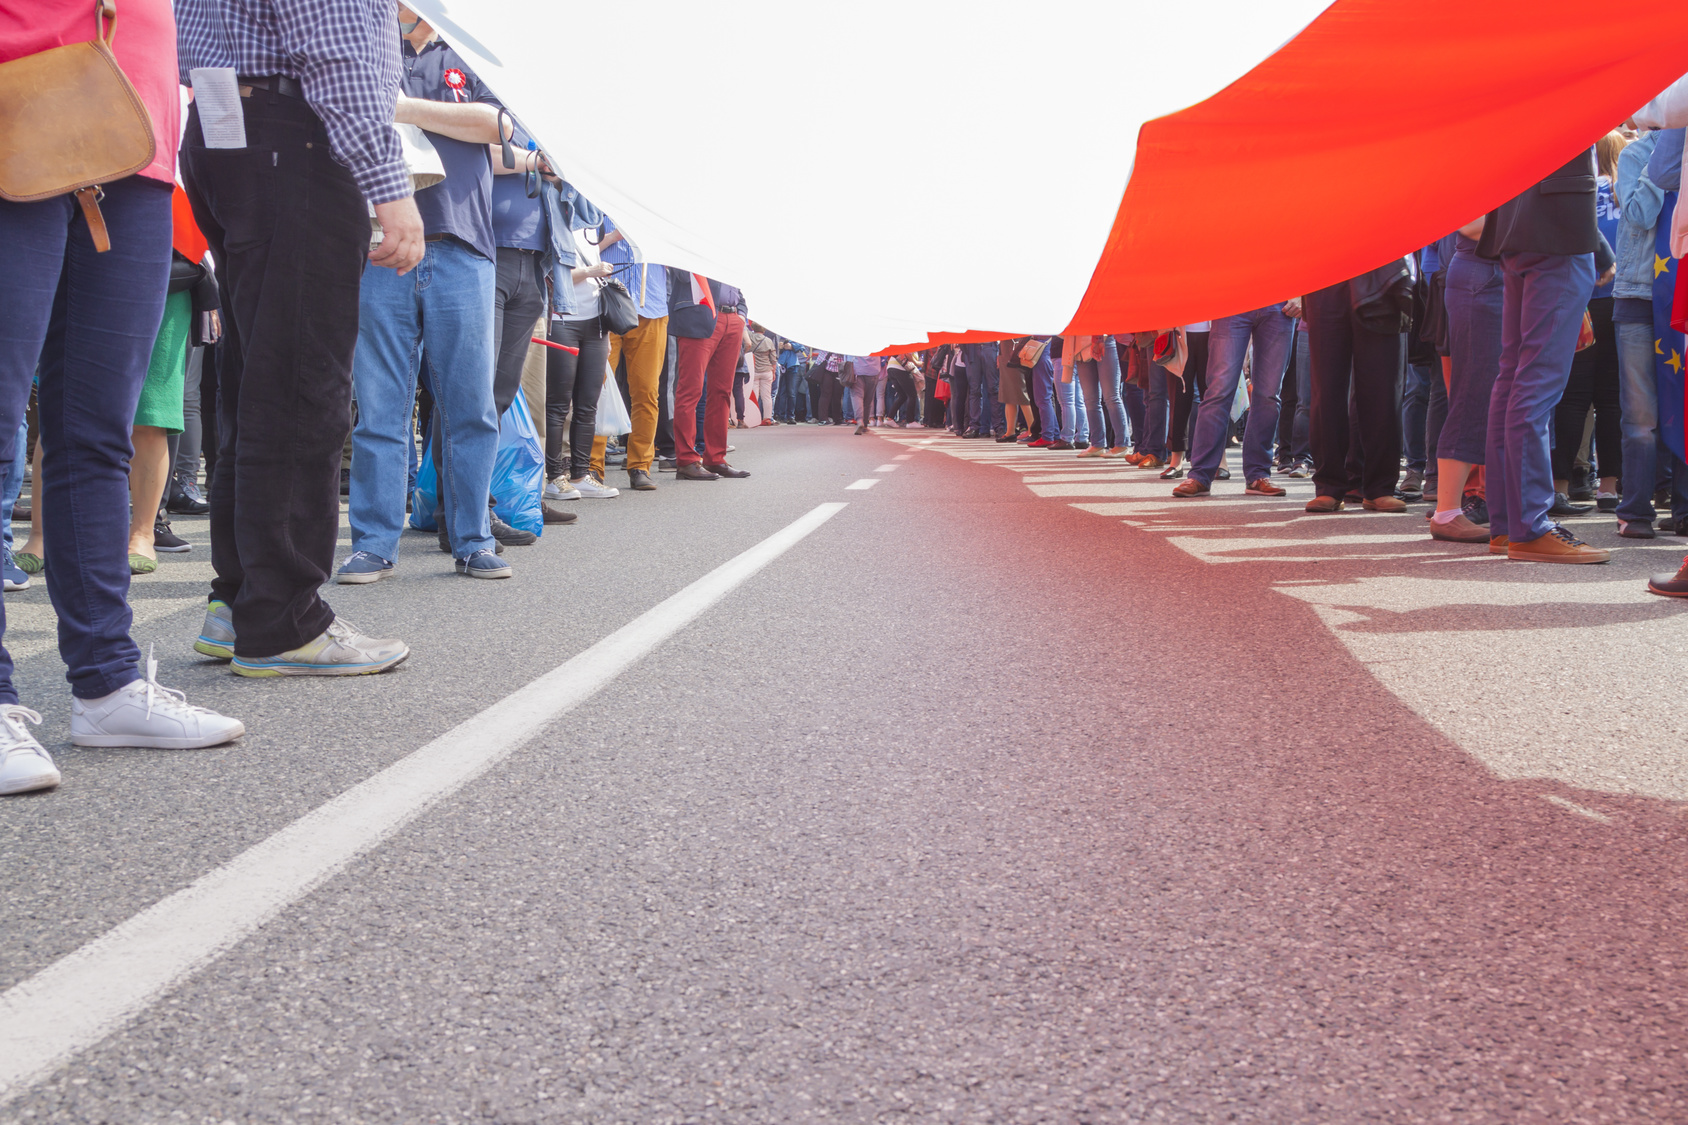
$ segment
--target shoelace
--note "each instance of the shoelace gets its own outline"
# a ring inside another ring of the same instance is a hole
[[[207,709],[188,704],[184,692],[158,684],[156,677],[158,665],[154,655],[156,644],[150,644],[146,666],[146,689],[147,703],[146,718],[151,719],[156,701],[161,701],[169,706],[182,708],[191,713],[210,713]]]
[[[19,744],[34,742],[33,737],[23,724],[26,721],[38,727],[44,720],[40,714],[18,704],[0,706],[0,723],[11,737],[12,745],[0,748],[0,750],[14,749]]]
[[[1570,532],[1561,525],[1555,525],[1548,533],[1568,545],[1575,547],[1585,545],[1583,541]]]

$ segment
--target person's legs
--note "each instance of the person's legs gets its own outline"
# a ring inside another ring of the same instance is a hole
[[[718,317],[710,354],[707,358],[708,384],[704,426],[705,459],[708,464],[726,464],[729,413],[731,406],[731,392],[744,326],[743,317],[736,313],[728,313]]]
[[[655,440],[659,414],[659,388],[666,354],[668,317],[659,318],[640,318],[638,325],[626,335],[615,338],[625,359],[632,426],[628,439],[626,469],[649,471],[655,454]],[[612,350],[612,366],[616,358]]]
[[[1507,296],[1506,351],[1516,356],[1513,383],[1503,424],[1508,481],[1508,533],[1513,543],[1528,543],[1548,533],[1556,525],[1548,515],[1554,494],[1548,430],[1552,413],[1565,388],[1583,315],[1595,281],[1592,255],[1504,254]],[[1514,328],[1513,289],[1520,290]]]
[[[353,380],[359,409],[352,437],[353,450],[348,507],[353,552],[363,551],[386,560],[395,559],[403,524],[406,490],[414,439],[413,411],[422,331],[419,286],[433,282],[437,248],[445,243],[430,243],[418,268],[402,277],[390,268],[368,266],[361,290]],[[436,489],[440,474],[436,461]]]
[[[1164,380],[1155,378],[1151,375],[1144,390],[1145,437],[1139,451],[1164,461],[1167,457],[1167,432],[1170,419],[1170,407]]]
[[[439,494],[454,558],[462,559],[479,550],[493,550],[488,501],[499,436],[499,414],[494,402],[494,294],[497,264],[452,240],[429,243],[428,254],[437,256],[432,281],[419,286],[423,342],[422,360],[436,404],[435,419]],[[517,369],[510,392],[520,383]],[[402,523],[402,502],[397,516]]]
[[[579,356],[553,348],[546,348],[546,477],[553,481],[569,477],[570,459],[563,451],[569,439],[569,423],[572,410]],[[552,342],[579,349],[583,333],[580,326],[583,322],[558,319],[551,319],[546,337]]]
[[[1362,463],[1360,478],[1362,492],[1368,501],[1393,496],[1399,483],[1402,444],[1401,425],[1401,384],[1406,352],[1405,333],[1384,334],[1360,330],[1354,333],[1354,399],[1358,415]]]
[[[1270,477],[1272,470],[1272,442],[1279,420],[1280,391],[1292,344],[1293,320],[1283,315],[1281,303],[1267,306],[1246,315],[1253,339],[1252,394],[1243,443],[1243,464],[1245,481],[1252,482]]]
[[[1310,338],[1304,324],[1295,332],[1295,346],[1297,357],[1297,402],[1292,433],[1292,458],[1296,463],[1309,466],[1313,463],[1310,442],[1311,379]]]
[[[175,451],[172,461],[172,476],[176,489],[185,484],[196,483],[201,461],[201,451],[204,432],[201,417],[201,385],[207,347],[192,347],[187,357],[183,389],[183,430],[175,444]]]
[[[155,559],[154,530],[169,473],[168,434],[161,428],[138,424],[132,428],[131,439],[134,451],[130,460],[129,475],[130,507],[126,553]]]
[[[1425,427],[1431,376],[1430,368],[1422,365],[1408,364],[1404,374],[1401,414],[1402,443],[1408,470],[1422,475],[1426,468]]]
[[[40,356],[39,439],[45,450],[42,475],[35,480],[37,520],[44,520],[48,590],[58,618],[59,645],[74,695],[86,700],[107,696],[139,678],[139,651],[129,634],[132,617],[127,598],[130,576],[127,551],[130,433],[140,392],[162,318],[169,265],[170,187],[155,180],[132,177],[106,186],[102,206],[112,249],[97,254],[79,210],[66,226],[62,272]],[[0,418],[0,427],[14,431],[28,393],[25,381],[22,395],[12,392],[18,414]],[[161,485],[164,468],[157,458],[165,446],[159,441],[153,467]],[[158,509],[154,496],[148,520]]]
[[[1592,300],[1589,305],[1595,332],[1595,343],[1589,350],[1595,354],[1593,381],[1593,401],[1595,413],[1594,445],[1600,493],[1614,494],[1623,475],[1623,446],[1616,333],[1612,318],[1613,298],[1605,297]]]
[[[1349,425],[1349,393],[1354,357],[1354,332],[1350,316],[1348,283],[1344,282],[1306,295],[1303,304],[1309,340],[1309,446],[1315,468],[1314,481],[1317,495],[1341,499],[1347,494],[1350,483],[1347,462],[1350,442]],[[1207,394],[1212,394],[1211,361]]]
[[[1206,391],[1196,415],[1191,454],[1189,478],[1205,485],[1211,484],[1223,459],[1231,424],[1231,411],[1253,327],[1249,314],[1217,318],[1211,323],[1206,370]]]
[[[521,387],[523,368],[531,345],[532,325],[545,310],[546,300],[543,273],[539,256],[534,252],[499,246],[496,268],[493,314],[493,352],[494,358],[493,403],[500,421]]]
[[[1141,454],[1147,452],[1146,444],[1147,432],[1147,412],[1144,389],[1134,381],[1126,381],[1122,372],[1122,400],[1129,427],[1129,439],[1136,453]],[[1122,356],[1122,369],[1124,364]]]
[[[1653,350],[1653,329],[1648,323],[1620,323],[1615,326],[1620,375],[1621,428],[1623,439],[1623,462],[1622,497],[1617,512],[1618,520],[1653,523],[1657,515],[1653,502],[1658,466],[1658,408]]]
[[[1105,442],[1110,449],[1122,450],[1127,446],[1128,434],[1122,391],[1122,376],[1116,344],[1111,337],[1106,340],[1103,351],[1097,363],[1099,390],[1105,422],[1109,430],[1109,437],[1093,433],[1091,442]]]
[[[754,377],[754,392],[759,411],[763,421],[774,420],[774,396],[773,392],[774,374],[771,370],[757,371]]]
[[[207,151],[193,112],[182,148],[183,177],[199,228],[206,234],[218,265],[225,335],[219,349],[216,424],[219,448],[211,494],[212,597],[232,605],[236,656],[259,659],[296,648],[322,634],[335,616],[318,592],[331,572],[339,532],[341,455],[351,423],[352,357],[358,341],[359,290],[370,239],[367,205],[349,171],[332,157],[325,129],[305,103],[257,92],[245,105],[249,149]]]
[[[573,332],[574,345],[579,349],[569,396],[572,404],[569,432],[570,451],[568,477],[571,483],[577,483],[585,479],[591,471],[596,432],[596,414],[608,370],[609,339],[598,318],[568,322]]]
[[[1594,393],[1594,374],[1596,358],[1592,348],[1576,352],[1571,363],[1564,390],[1552,413],[1551,450],[1551,470],[1557,489],[1563,491],[1579,453]]]
[[[1072,444],[1077,441],[1079,429],[1076,417],[1075,383],[1069,382],[1062,382],[1052,366],[1050,378],[1054,406],[1058,414],[1051,414],[1050,419],[1057,428],[1054,438]]]
[[[1426,460],[1424,495],[1434,501],[1438,496],[1440,445],[1440,434],[1446,422],[1449,402],[1447,392],[1446,372],[1448,368],[1448,357],[1439,357],[1440,361],[1432,370],[1427,396],[1425,436]]]

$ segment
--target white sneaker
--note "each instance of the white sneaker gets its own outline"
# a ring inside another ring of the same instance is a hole
[[[323,633],[299,648],[268,657],[254,658],[235,656],[231,663],[231,671],[238,675],[252,677],[364,675],[383,672],[403,662],[409,655],[408,646],[396,639],[375,638],[360,634],[349,622],[337,617]]]
[[[221,745],[245,734],[244,724],[208,709],[187,704],[184,694],[156,683],[157,662],[148,655],[146,679],[137,680],[98,700],[72,700],[71,739],[74,745],[88,747],[127,747],[169,749],[194,749]]]
[[[619,489],[605,484],[589,473],[585,478],[568,482],[575,492],[576,496],[583,498],[612,498],[619,495]]]
[[[49,755],[28,730],[24,723],[39,725],[43,720],[39,714],[18,704],[2,704],[0,708],[0,794],[13,794],[55,787],[60,783],[61,775]]]
[[[545,483],[543,497],[549,500],[569,500],[581,498],[581,493],[576,489],[562,484],[559,480],[550,480]]]

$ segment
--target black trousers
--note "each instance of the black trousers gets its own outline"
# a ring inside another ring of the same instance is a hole
[[[948,402],[948,427],[958,434],[964,434],[970,426],[969,410],[970,386],[967,369],[962,367],[955,367],[949,377],[950,395]]]
[[[838,424],[842,424],[842,405],[836,373],[826,370],[824,366],[818,365],[810,370],[811,390],[816,420],[825,420],[829,418]]]
[[[1168,393],[1172,401],[1171,418],[1168,435],[1168,450],[1186,453],[1190,450],[1194,410],[1198,394],[1205,392],[1210,332],[1186,332],[1187,358],[1183,371],[1181,383],[1172,376],[1168,375]]]
[[[1304,301],[1311,367],[1310,446],[1315,465],[1314,484],[1318,495],[1342,497],[1356,487],[1369,499],[1393,495],[1399,476],[1401,449],[1400,390],[1405,351],[1405,333],[1379,334],[1354,325],[1350,312],[1349,283],[1345,282],[1308,294]],[[1349,457],[1351,444],[1359,451],[1358,480],[1350,476]],[[1352,389],[1355,426],[1350,426],[1350,393]]]
[[[658,386],[658,419],[654,443],[656,455],[659,459],[670,460],[675,459],[675,451],[672,420],[670,409],[670,389],[673,385],[679,350],[674,335],[666,337],[666,350]]]
[[[1618,351],[1613,317],[1613,297],[1591,299],[1588,306],[1595,333],[1595,344],[1575,354],[1566,388],[1554,416],[1554,446],[1552,452],[1552,470],[1555,480],[1568,480],[1578,453],[1590,404],[1595,410],[1594,451],[1598,477],[1622,477],[1622,435],[1620,421]]]
[[[553,342],[579,348],[578,356],[556,349],[547,349],[546,454],[548,479],[566,475],[577,480],[588,473],[596,427],[596,411],[608,364],[609,338],[599,317],[580,320],[551,320],[548,338]],[[570,449],[566,460],[561,452],[566,436]]]
[[[333,159],[323,123],[304,102],[259,89],[243,101],[248,148],[207,150],[196,112],[191,112],[181,151],[183,180],[194,214],[216,257],[225,335],[218,356],[217,433],[219,448],[211,490],[212,597],[232,606],[237,655],[262,658],[298,647],[322,633],[336,616],[317,593],[332,572],[339,522],[340,456],[351,427],[352,359],[357,340],[360,283],[370,241],[370,222],[362,194],[348,170]]]
[[[906,370],[892,369],[887,372],[886,416],[904,424],[920,420],[920,402],[912,376]]]
[[[501,420],[520,388],[522,371],[530,348],[533,329],[546,308],[545,279],[539,252],[500,246],[497,250],[497,270],[494,300],[494,403]],[[436,449],[436,464],[440,463]]]

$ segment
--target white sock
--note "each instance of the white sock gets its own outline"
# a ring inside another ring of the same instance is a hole
[[[1451,509],[1453,510],[1439,511],[1434,514],[1431,522],[1444,525],[1451,523],[1453,520],[1463,514],[1463,509]]]

